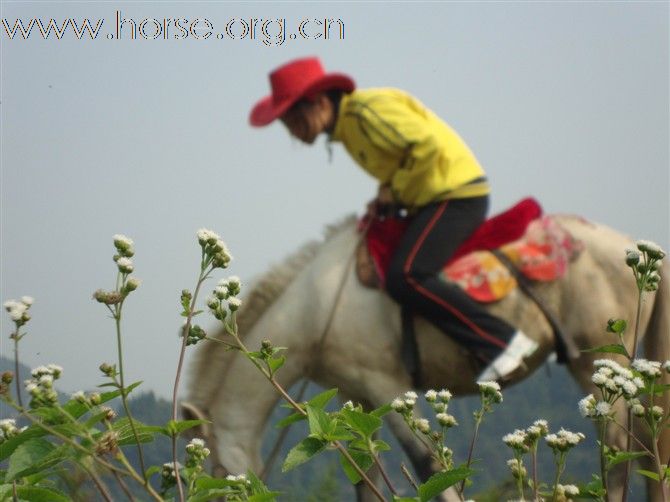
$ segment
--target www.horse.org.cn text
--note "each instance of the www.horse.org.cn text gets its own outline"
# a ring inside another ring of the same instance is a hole
[[[51,18],[47,20],[38,17],[27,19],[2,19],[4,35],[8,40],[49,39],[61,40],[65,38],[73,38],[77,40],[182,40],[186,39],[216,41],[248,41],[259,42],[266,46],[280,46],[290,41],[316,41],[345,40],[344,22],[338,18],[305,18],[298,20],[290,20],[286,18],[230,18],[221,23],[216,24],[205,18],[200,17],[193,19],[174,17],[134,19],[117,10],[113,23],[105,23],[105,19],[73,18],[58,20]],[[111,28],[106,31],[103,26]]]

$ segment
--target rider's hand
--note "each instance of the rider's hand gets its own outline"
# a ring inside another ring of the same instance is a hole
[[[393,194],[390,185],[386,184],[379,185],[377,200],[378,204],[383,205],[390,205],[395,202]]]
[[[376,198],[370,201],[367,205],[366,217],[374,219],[383,214],[384,208],[393,204],[394,202],[394,198],[391,189],[389,185],[384,184],[379,186],[378,194]]]

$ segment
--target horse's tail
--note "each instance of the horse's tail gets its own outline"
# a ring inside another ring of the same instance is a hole
[[[661,281],[656,292],[650,320],[644,342],[645,355],[648,359],[663,362],[670,360],[670,266],[666,262],[661,271]],[[659,441],[660,459],[662,465],[670,460],[670,428],[665,428]],[[670,391],[666,391],[663,395],[663,402],[657,403],[667,411],[670,407]],[[663,383],[670,383],[670,377],[667,372],[663,371]]]

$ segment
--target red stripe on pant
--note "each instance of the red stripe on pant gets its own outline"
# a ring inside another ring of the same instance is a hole
[[[423,230],[419,238],[412,249],[404,265],[403,270],[407,283],[411,285],[418,293],[431,300],[442,307],[447,310],[467,326],[476,334],[482,338],[495,345],[502,348],[506,348],[507,344],[495,337],[487,333],[480,328],[470,319],[461,312],[441,298],[425,288],[420,284],[411,276],[410,271],[414,260],[416,256],[427,236],[433,228],[436,222],[444,212],[448,203],[447,199],[436,212],[431,219],[429,223]]]

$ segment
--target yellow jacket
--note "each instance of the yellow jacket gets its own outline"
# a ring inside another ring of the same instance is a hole
[[[488,194],[490,190],[482,168],[471,151],[455,131],[417,100],[403,91],[386,88],[359,90],[343,95],[331,140],[342,142],[353,159],[370,174],[384,184],[389,184],[396,199],[410,209],[449,198],[465,198]]]

